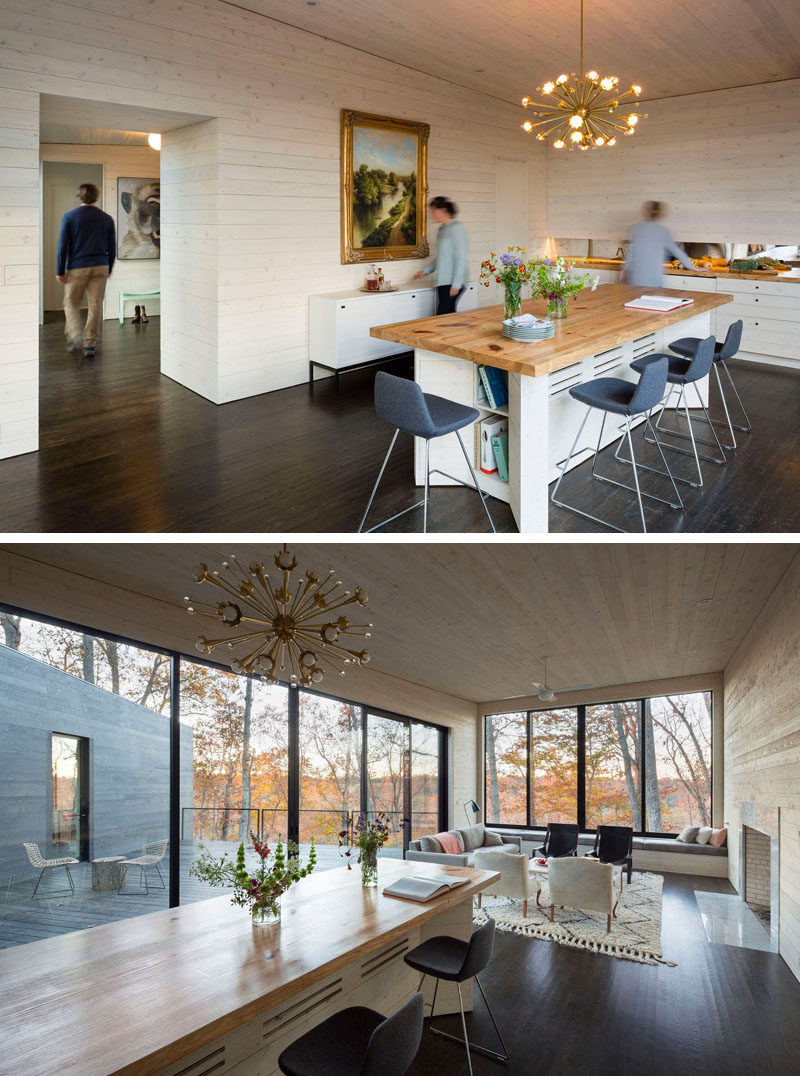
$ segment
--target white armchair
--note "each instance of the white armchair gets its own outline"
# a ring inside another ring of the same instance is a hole
[[[523,900],[523,917],[527,916],[527,901],[534,893],[535,884],[529,872],[530,860],[527,855],[496,850],[478,849],[474,852],[474,868],[499,872],[501,876],[499,881],[492,885],[492,895],[500,895]],[[478,903],[481,907],[481,895],[479,894]]]
[[[566,906],[583,910],[603,912],[607,915],[607,932],[611,931],[611,919],[616,917],[617,896],[614,883],[614,868],[612,864],[603,864],[591,859],[581,858],[555,858],[548,862],[548,875],[550,895],[550,918],[553,922],[555,906]]]

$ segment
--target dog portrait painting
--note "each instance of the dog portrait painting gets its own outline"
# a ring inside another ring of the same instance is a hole
[[[123,260],[153,259],[160,257],[160,180],[150,179],[120,178],[118,180],[117,215],[118,259]]]

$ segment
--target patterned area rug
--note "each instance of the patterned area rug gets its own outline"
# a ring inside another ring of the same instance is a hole
[[[634,871],[631,885],[625,883],[610,934],[607,930],[606,914],[583,911],[567,907],[555,909],[555,922],[551,923],[549,917],[549,892],[547,878],[542,879],[541,908],[537,907],[534,898],[528,901],[528,916],[523,918],[523,902],[509,898],[484,896],[482,909],[474,912],[474,923],[479,926],[490,917],[494,919],[498,930],[551,941],[571,947],[646,964],[676,966],[674,962],[663,959],[661,947],[661,912],[663,879],[661,875]]]

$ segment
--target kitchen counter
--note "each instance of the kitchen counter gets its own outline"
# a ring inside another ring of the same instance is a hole
[[[665,263],[663,273],[669,276],[690,276],[712,278],[747,279],[767,282],[800,283],[800,269],[794,269],[773,275],[756,271],[741,273],[722,268],[713,269],[708,271],[694,270],[689,270],[682,267],[674,268]],[[593,269],[602,270],[619,271],[623,264],[621,259],[575,258],[565,256],[565,260],[577,268],[589,271]]]

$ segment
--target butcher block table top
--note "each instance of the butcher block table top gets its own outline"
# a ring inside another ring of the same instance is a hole
[[[568,318],[555,321],[555,334],[552,339],[528,343],[514,341],[502,335],[503,305],[484,307],[469,311],[374,327],[370,331],[373,337],[504,369],[511,372],[533,376],[541,376],[628,341],[654,332],[660,328],[715,309],[732,301],[732,295],[659,288],[645,288],[610,284],[579,293],[576,300],[570,301]],[[624,303],[644,294],[693,299],[691,304],[666,313],[625,308]],[[543,317],[547,313],[545,300],[528,301],[522,303],[522,310]]]
[[[0,952],[0,999],[4,1046],[0,1061],[0,1072],[23,1076],[148,1076],[248,1021],[482,891],[500,876],[495,872],[386,858],[379,859],[379,888],[363,890],[360,869],[337,868],[304,878],[282,898],[282,919],[278,926],[252,926],[248,910],[233,906],[228,895],[27,944]],[[403,875],[435,875],[443,873],[468,878],[468,882],[425,904],[383,896],[383,886]]]
[[[673,268],[670,263],[664,263],[663,273],[667,276],[693,276],[711,278],[745,279],[763,282],[773,282],[800,283],[800,272],[794,270],[772,273],[760,271],[751,271],[739,272],[722,266],[714,267],[708,271],[696,269],[689,270],[683,267]],[[589,271],[593,269],[618,271],[622,269],[622,259],[585,258],[565,256],[565,260],[572,266]],[[754,260],[759,255],[753,255]]]

